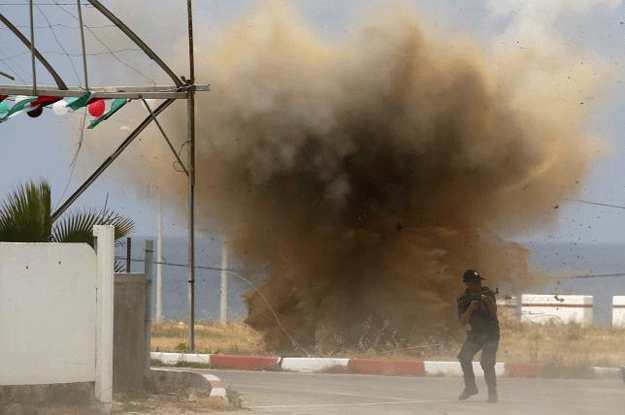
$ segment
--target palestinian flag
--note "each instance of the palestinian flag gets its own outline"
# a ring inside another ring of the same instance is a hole
[[[33,118],[35,118],[41,115],[45,106],[50,105],[62,99],[62,97],[48,96],[39,96],[37,100],[30,102],[30,109],[27,109],[27,115]]]
[[[0,117],[0,123],[3,122],[16,115],[28,108],[30,108],[30,104],[38,99],[38,97],[33,97],[24,99],[19,102],[15,103],[5,114],[1,119]]]
[[[110,110],[100,117],[95,120],[93,120],[87,128],[92,129],[97,126],[101,122],[106,120],[128,103],[131,100],[124,98],[119,98],[114,100],[111,106]]]
[[[7,113],[9,109],[8,104],[8,103],[6,100],[7,97],[8,99],[8,95],[1,95],[0,93],[0,119],[2,118],[3,114]]]
[[[92,94],[91,91],[86,91],[85,94],[84,94],[77,99],[68,104],[67,107],[72,110],[77,110],[88,105]]]

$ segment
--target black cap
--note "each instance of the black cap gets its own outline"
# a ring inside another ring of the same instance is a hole
[[[471,269],[467,269],[464,273],[463,276],[463,280],[462,278],[463,283],[470,282],[481,282],[483,279],[477,271]]]

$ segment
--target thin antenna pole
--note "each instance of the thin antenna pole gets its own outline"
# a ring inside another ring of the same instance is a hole
[[[32,68],[33,78],[33,91],[32,95],[35,96],[37,95],[37,88],[36,69],[35,50],[34,27],[34,19],[33,4],[33,0],[29,1],[30,25],[30,38]]]
[[[84,74],[85,84],[85,88],[87,89],[89,88],[88,77],[86,57],[86,50],[84,32],[84,26],[83,21],[81,4],[81,0],[77,0],[78,13],[79,19],[81,38],[82,51],[83,63]]]
[[[162,266],[163,259],[162,252],[162,235],[163,231],[162,208],[161,190],[158,187],[158,217],[157,226],[158,230],[157,239],[157,265],[156,288],[156,323],[161,324],[163,319],[162,314],[162,277],[163,279]]]
[[[220,305],[220,321],[225,324],[228,320],[228,299],[229,295],[228,266],[229,268],[228,259],[228,248],[227,243],[224,238],[222,242],[221,282]]]
[[[189,164],[188,168],[189,172],[188,178],[189,196],[189,292],[189,348],[192,353],[195,349],[194,344],[195,304],[195,248],[194,225],[195,167],[195,113],[194,90],[195,86],[194,65],[193,36],[192,0],[187,0],[188,24],[189,52],[189,66],[190,74],[187,104],[188,116],[188,150]]]

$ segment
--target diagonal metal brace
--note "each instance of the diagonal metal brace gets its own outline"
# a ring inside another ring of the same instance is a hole
[[[142,100],[152,119],[155,123],[159,129],[177,160],[184,172],[188,177],[189,173],[183,162],[166,134],[164,130],[149,106],[145,99]]]
[[[109,156],[95,172],[51,215],[51,222],[53,223],[60,215],[64,213],[75,200],[96,180],[131,143],[150,123],[155,115],[157,115],[161,113],[175,101],[174,99],[168,99],[159,105],[154,111],[154,115],[146,118],[142,122],[120,145],[111,156]]]

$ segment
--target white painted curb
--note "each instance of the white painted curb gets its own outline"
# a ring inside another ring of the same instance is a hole
[[[150,357],[152,359],[157,360],[165,364],[174,365],[185,360],[183,354],[177,353],[155,352],[151,352]]]
[[[424,367],[426,375],[439,376],[462,376],[463,374],[460,363],[456,361],[452,362],[432,361],[424,361]],[[505,372],[505,364],[500,362],[495,364],[495,371],[497,376],[503,376]],[[483,371],[479,362],[473,362],[473,369],[476,376],[483,376]]]
[[[181,362],[187,363],[206,364],[210,364],[210,354],[191,354],[177,353],[155,352],[151,352],[150,355],[151,359],[156,360],[168,365],[174,365]]]
[[[347,367],[350,358],[337,359],[335,358],[281,358],[281,369],[297,372],[315,372],[322,371],[329,368],[338,366],[343,367]]]

